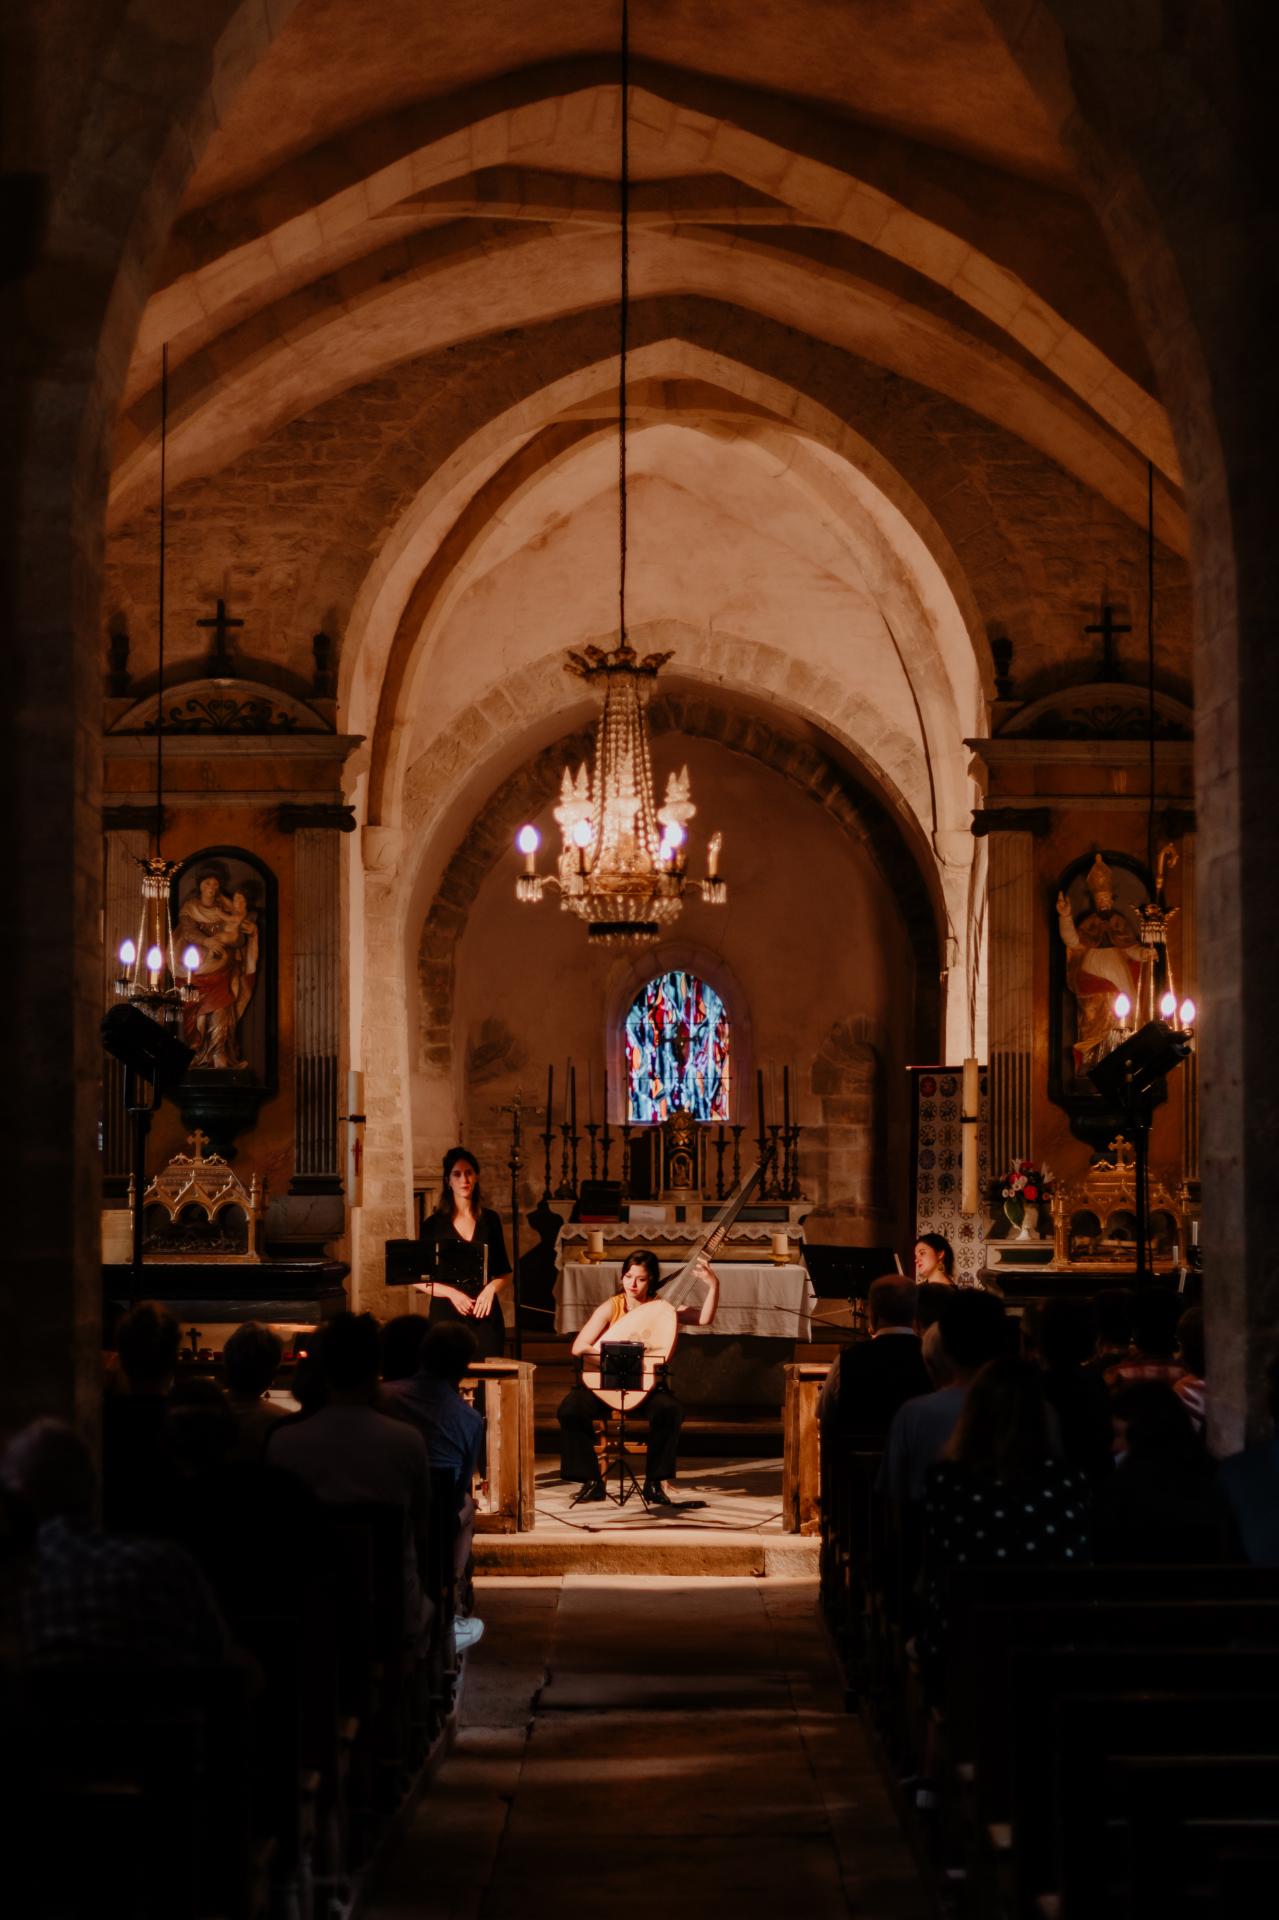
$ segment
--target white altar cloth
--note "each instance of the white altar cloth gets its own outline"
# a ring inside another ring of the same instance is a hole
[[[720,1303],[713,1325],[704,1331],[717,1336],[754,1336],[794,1341],[811,1339],[811,1317],[817,1303],[807,1270],[803,1265],[725,1261],[715,1266],[721,1282]],[[595,1308],[617,1291],[622,1262],[566,1263],[555,1281],[556,1332],[577,1332]],[[680,1271],[683,1260],[661,1262],[663,1280]],[[681,1336],[695,1335],[701,1330],[685,1324]]]

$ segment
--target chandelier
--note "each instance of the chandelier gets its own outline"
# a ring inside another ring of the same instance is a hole
[[[668,652],[639,656],[628,641],[626,619],[627,539],[627,351],[629,306],[629,28],[627,3],[623,0],[621,29],[620,278],[619,321],[619,617],[617,645],[609,651],[593,645],[568,655],[568,669],[602,693],[593,772],[583,762],[575,777],[566,765],[554,817],[562,832],[557,874],[540,877],[535,866],[541,836],[532,824],[523,825],[516,839],[526,865],[516,884],[517,899],[528,904],[540,903],[546,886],[558,887],[561,907],[586,921],[591,941],[618,944],[651,941],[678,916],[687,886],[688,824],[695,814],[687,766],[669,775],[662,806],[656,804],[646,711],[657,672],[672,657]],[[698,885],[707,904],[724,905],[727,889],[717,870],[722,837],[717,831],[708,842],[706,873]]]
[[[168,399],[168,344],[162,351],[160,468],[157,715],[156,722],[156,808],[153,853],[138,860],[142,871],[141,911],[137,939],[125,938],[119,949],[115,993],[117,1000],[133,1006],[175,1032],[180,1027],[184,1009],[199,1000],[199,991],[192,983],[192,973],[200,965],[200,951],[192,945],[181,956],[183,980],[175,954],[170,905],[172,886],[179,864],[163,857],[163,731],[166,501],[165,497]]]

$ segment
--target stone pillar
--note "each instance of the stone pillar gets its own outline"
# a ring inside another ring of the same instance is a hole
[[[988,956],[989,1163],[993,1177],[1001,1175],[1015,1157],[1033,1157],[1032,1067],[1034,1032],[1033,982],[1036,896],[1033,832],[1026,830],[1002,830],[998,810],[978,816],[989,835],[987,879]]]
[[[1181,877],[1180,948],[1180,970],[1176,984],[1180,998],[1190,997],[1198,1004],[1199,992],[1196,948],[1197,942],[1196,907],[1196,847],[1194,833],[1186,833],[1180,844]],[[1183,1120],[1182,1129],[1182,1161],[1186,1180],[1199,1180],[1199,1074],[1197,1054],[1192,1053],[1185,1062],[1182,1071]]]
[[[341,1193],[342,1187],[338,1122],[341,1009],[340,841],[338,832],[326,827],[305,827],[295,834],[294,929],[295,1135],[293,1193]]]

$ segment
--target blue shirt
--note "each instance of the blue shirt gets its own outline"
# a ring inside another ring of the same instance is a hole
[[[396,1414],[415,1425],[423,1436],[432,1468],[452,1470],[462,1490],[468,1489],[478,1467],[484,1422],[450,1382],[419,1369],[409,1380],[384,1383],[383,1391]]]

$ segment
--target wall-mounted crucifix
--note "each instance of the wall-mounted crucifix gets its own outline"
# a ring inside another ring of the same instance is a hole
[[[198,627],[212,630],[214,637],[208,663],[211,674],[216,677],[233,675],[234,669],[227,640],[230,630],[243,627],[244,621],[228,616],[223,599],[217,598],[215,617],[196,621]]]
[[[1089,635],[1098,634],[1103,638],[1103,660],[1096,679],[1103,682],[1116,681],[1121,678],[1116,646],[1118,636],[1132,632],[1131,626],[1116,622],[1114,616],[1117,609],[1108,603],[1102,602],[1099,622],[1085,627],[1084,632]]]

